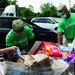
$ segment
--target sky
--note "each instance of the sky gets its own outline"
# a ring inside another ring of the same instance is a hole
[[[51,3],[56,7],[57,7],[61,4],[59,3],[64,4],[66,5],[68,9],[71,7],[73,7],[73,5],[75,2],[75,0],[17,0],[17,3],[19,7],[24,7],[24,6],[28,8],[30,4],[31,5],[34,7],[34,11],[32,12],[37,12],[35,13],[40,12],[41,12],[39,8],[41,4],[47,3]],[[14,0],[12,0],[12,1],[13,1]]]

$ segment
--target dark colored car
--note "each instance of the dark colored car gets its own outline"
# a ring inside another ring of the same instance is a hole
[[[26,20],[22,18],[16,17],[2,17],[1,15],[0,20],[0,48],[5,48],[6,47],[5,44],[5,38],[7,34],[12,28],[12,21],[16,19],[20,19],[23,20],[23,21],[25,25],[25,26],[29,26],[34,34],[35,36],[34,37],[35,41],[52,41],[56,43],[57,41],[57,34],[54,32],[48,29],[45,29],[40,27],[33,23]]]
[[[56,43],[57,41],[57,34],[53,31],[52,31],[49,29],[45,29],[40,27],[35,24],[24,19],[19,17],[6,17],[0,16],[0,49],[3,48],[7,47],[6,46],[6,44],[5,39],[7,34],[12,28],[12,21],[18,19],[20,19],[24,22],[25,26],[29,26],[34,34],[35,36],[34,37],[35,41],[51,41]],[[4,57],[6,60],[7,58],[6,53],[5,52]]]

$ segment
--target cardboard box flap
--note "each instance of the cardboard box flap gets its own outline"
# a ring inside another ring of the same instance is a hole
[[[42,42],[43,41],[36,41],[33,46],[27,54],[27,55],[31,55],[34,54],[34,53],[38,47],[39,47]]]

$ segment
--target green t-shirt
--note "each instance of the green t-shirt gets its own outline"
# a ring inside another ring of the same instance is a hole
[[[57,32],[61,32],[64,31],[65,38],[69,38],[67,39],[71,38],[75,38],[75,14],[73,13],[71,13],[70,17],[67,19],[61,18],[61,19],[58,24],[58,28]]]
[[[17,46],[21,49],[28,45],[28,39],[32,39],[34,36],[34,35],[30,29],[29,27],[24,27],[24,34],[20,36],[16,36],[13,31],[13,29],[7,34],[6,39],[6,45],[9,46],[14,45],[12,46]]]

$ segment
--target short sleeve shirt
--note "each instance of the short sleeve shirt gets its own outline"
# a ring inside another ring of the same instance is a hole
[[[24,34],[20,36],[16,36],[13,31],[13,29],[7,34],[6,39],[6,45],[9,46],[14,45],[12,46],[17,46],[21,49],[28,45],[28,39],[32,39],[34,36],[34,35],[30,29],[29,27],[24,27]]]
[[[61,32],[64,31],[65,38],[69,38],[67,39],[71,38],[75,38],[75,14],[73,13],[71,13],[70,17],[67,19],[61,18],[61,19],[58,24],[58,28],[57,32]]]

